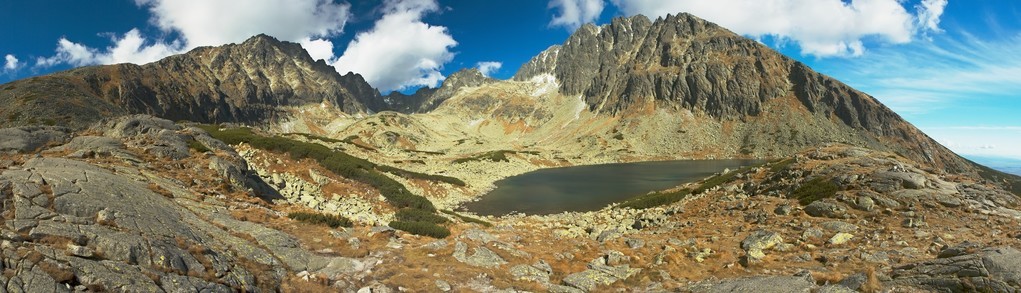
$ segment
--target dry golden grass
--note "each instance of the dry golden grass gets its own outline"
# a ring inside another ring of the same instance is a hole
[[[168,190],[165,189],[157,183],[151,182],[148,184],[148,189],[158,194],[170,199],[174,198],[174,194]]]
[[[871,266],[866,268],[865,272],[867,279],[865,283],[859,288],[862,292],[871,293],[878,292],[882,292],[883,287],[877,275],[876,268]]]
[[[36,266],[52,278],[58,283],[63,283],[68,282],[75,279],[75,275],[73,271],[68,267],[57,264],[50,261],[45,260],[36,264]]]

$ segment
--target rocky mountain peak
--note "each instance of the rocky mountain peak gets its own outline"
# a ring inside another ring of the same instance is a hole
[[[554,74],[557,62],[557,58],[562,47],[561,45],[553,45],[534,57],[528,62],[522,65],[513,77],[512,79],[518,81],[524,81],[541,74]]]
[[[13,82],[1,90],[0,101],[13,106],[12,111],[26,113],[25,117],[53,117],[54,123],[76,127],[84,127],[105,116],[133,113],[149,114],[173,120],[187,120],[201,122],[222,122],[259,123],[284,117],[286,111],[280,106],[294,106],[326,102],[347,113],[365,112],[367,108],[358,101],[360,95],[378,96],[378,92],[356,74],[341,75],[325,62],[313,60],[300,44],[282,41],[266,35],[257,35],[241,43],[214,47],[201,47],[184,54],[176,55],[145,65],[125,64],[83,67],[50,75]],[[26,119],[7,121],[7,125],[22,125],[34,122]],[[37,103],[22,103],[16,99],[30,94]],[[79,105],[71,107],[53,105]]]
[[[488,77],[483,74],[476,68],[467,68],[458,71],[448,76],[446,80],[443,81],[441,88],[445,87],[452,88],[458,88],[466,86],[477,86],[497,81],[495,79]]]
[[[476,68],[467,68],[458,71],[452,74],[445,79],[440,87],[436,88],[425,87],[418,89],[415,93],[408,95],[395,91],[384,97],[374,98],[362,101],[370,110],[377,112],[384,111],[393,111],[405,113],[418,113],[431,111],[437,107],[444,101],[456,94],[458,90],[464,87],[470,87],[479,86],[490,83],[497,82],[498,80],[485,76]]]
[[[968,170],[970,165],[922,133],[872,97],[820,73],[759,43],[692,15],[681,13],[651,20],[645,16],[619,17],[602,26],[583,25],[560,46],[552,46],[522,66],[513,79],[520,81],[547,74],[558,80],[560,94],[581,97],[590,111],[621,117],[640,117],[655,109],[706,116],[719,123],[753,123],[755,130],[741,134],[746,153],[769,152],[770,145],[785,144],[798,147],[810,144],[845,140],[826,133],[840,132],[854,135],[860,144],[901,153],[910,158],[955,170]],[[794,113],[807,119],[827,124],[836,120],[835,128],[822,131],[799,123],[789,124],[790,118],[773,118],[769,111]],[[762,136],[755,132],[780,133],[790,130],[791,126],[804,128],[793,131],[799,135],[779,142],[775,136]]]

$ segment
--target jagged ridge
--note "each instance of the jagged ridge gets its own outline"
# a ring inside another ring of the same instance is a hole
[[[372,88],[357,74],[341,75],[323,61],[314,61],[299,44],[279,41],[266,35],[258,35],[240,44],[231,44],[218,47],[201,47],[184,54],[172,56],[146,65],[123,64],[83,67],[45,76],[16,81],[0,87],[0,99],[5,105],[6,120],[0,122],[7,126],[22,125],[37,122],[83,127],[101,118],[130,113],[144,113],[175,120],[187,120],[203,122],[236,122],[251,123],[275,118],[280,115],[279,106],[327,102],[348,113],[364,112],[365,108],[358,100],[358,96],[378,96],[378,92]],[[33,117],[49,117],[49,121],[32,120]]]
[[[910,158],[957,171],[972,169],[970,165],[911,125],[872,97],[820,73],[761,44],[733,33],[717,25],[685,13],[652,20],[644,16],[614,19],[611,23],[600,27],[590,24],[581,27],[562,45],[552,46],[521,67],[513,79],[523,81],[542,74],[552,74],[560,83],[560,92],[566,95],[582,95],[590,110],[615,115],[626,115],[641,111],[651,105],[663,109],[684,109],[708,115],[720,121],[741,121],[751,125],[743,135],[748,153],[755,153],[757,138],[765,130],[779,132],[783,130],[754,120],[774,114],[766,112],[770,105],[786,98],[793,98],[818,122],[826,124],[828,119],[849,127],[860,144],[895,151]],[[811,145],[834,139],[830,136],[822,134],[806,139]],[[786,143],[773,136],[773,143]]]

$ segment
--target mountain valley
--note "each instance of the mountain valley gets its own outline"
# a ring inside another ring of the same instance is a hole
[[[584,25],[563,43],[539,53],[509,80],[492,79],[471,68],[450,75],[439,88],[383,95],[356,73],[340,74],[322,60],[315,61],[298,45],[259,34],[240,44],[200,48],[145,65],[92,66],[0,84],[0,197],[3,203],[0,292],[93,291],[522,292],[672,292],[1021,291],[1021,178],[972,163],[947,149],[871,97],[756,42],[690,14],[653,19],[640,16],[615,19],[605,26]],[[765,162],[642,195],[593,211],[537,215],[479,216],[460,208],[493,189],[497,180],[541,169],[608,163],[703,159],[756,159]]]

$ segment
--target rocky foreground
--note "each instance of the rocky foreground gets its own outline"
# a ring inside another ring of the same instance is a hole
[[[841,145],[813,148],[786,159],[722,174],[730,179],[702,191],[698,182],[676,187],[699,191],[676,203],[641,210],[609,207],[600,211],[539,216],[520,215],[485,219],[491,226],[450,217],[452,235],[442,240],[419,236],[385,227],[395,211],[370,187],[330,173],[308,161],[293,162],[286,156],[217,141],[200,129],[148,116],[127,116],[78,132],[58,127],[0,128],[0,197],[2,203],[0,292],[103,291],[185,292],[274,291],[385,292],[405,291],[512,292],[662,291],[743,292],[952,291],[1009,292],[1021,290],[1021,215],[1018,197],[988,182],[962,175],[941,174],[897,155]],[[354,220],[354,228],[333,228],[290,220],[285,214],[294,211],[333,211]],[[407,186],[434,201],[443,201],[445,184],[403,181]]]

